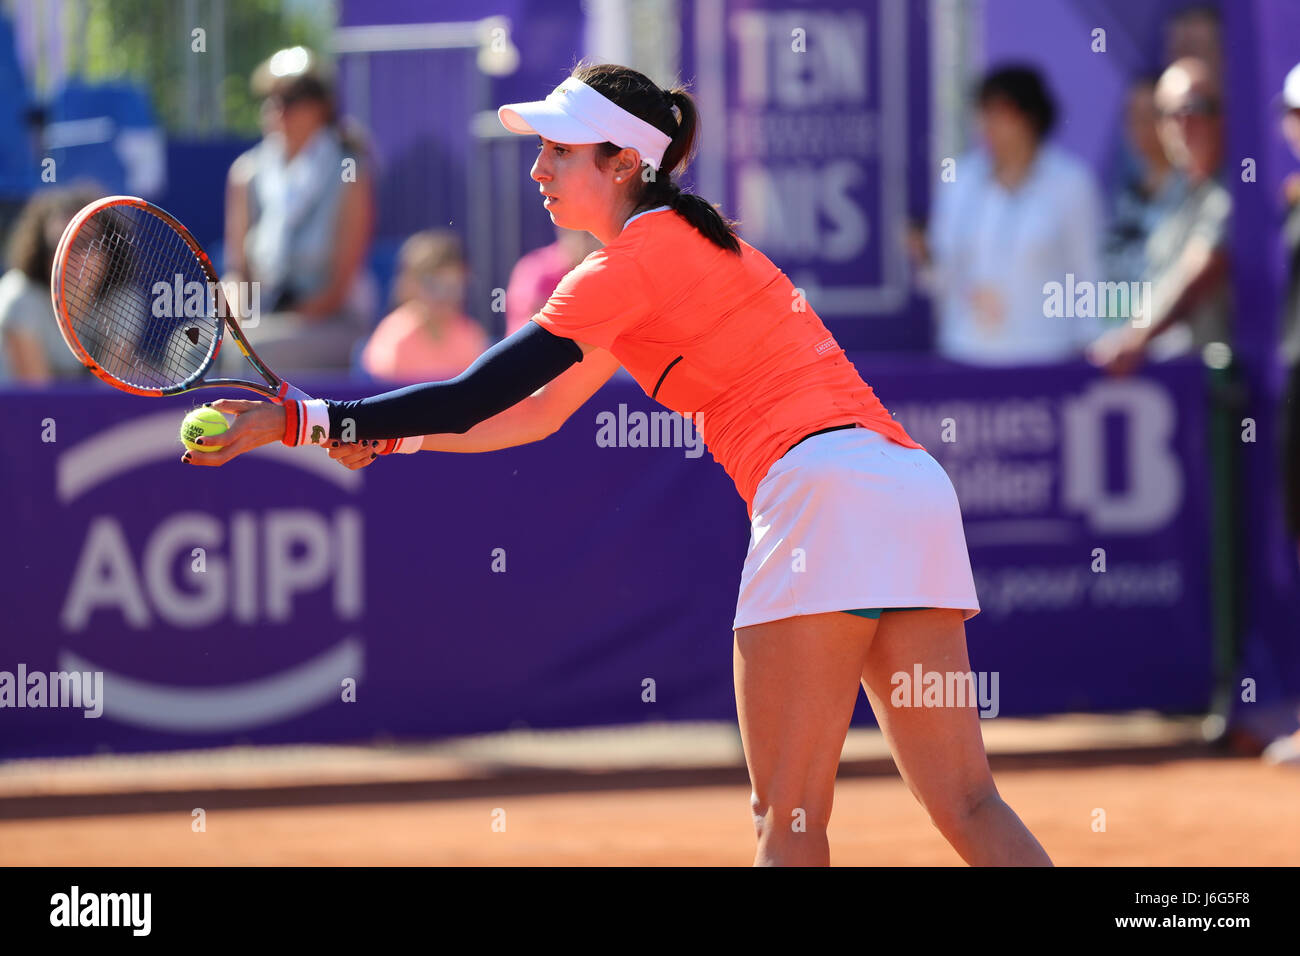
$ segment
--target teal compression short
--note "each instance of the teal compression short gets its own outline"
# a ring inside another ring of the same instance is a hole
[[[907,607],[909,608],[882,608],[858,609],[846,610],[843,612],[870,619],[879,619],[883,610],[894,611],[914,610],[929,609],[923,608]]]

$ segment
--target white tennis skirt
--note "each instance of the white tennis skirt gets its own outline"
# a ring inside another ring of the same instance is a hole
[[[956,493],[945,471],[927,451],[899,445],[874,430],[857,427],[818,434],[801,442],[773,464],[756,489],[748,553],[742,573],[734,625],[738,628],[793,616],[865,608],[954,608],[963,610],[965,621],[980,612]]]

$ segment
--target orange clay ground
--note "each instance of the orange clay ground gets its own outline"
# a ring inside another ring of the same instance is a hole
[[[321,753],[249,751],[216,759],[201,755],[0,764],[0,865],[749,865],[754,843],[747,811],[749,784],[724,728],[706,734],[679,733],[697,743],[688,760],[661,761],[607,730],[588,741],[570,732],[564,747],[551,747],[539,733],[497,748],[388,751],[381,761],[362,748],[328,751],[332,773],[322,771]],[[1036,744],[987,741],[998,787],[1059,865],[1300,865],[1300,768],[1266,766],[1255,758],[1220,756],[1179,728],[1161,734],[1102,735],[1091,748],[1060,719],[1050,740],[1040,733]],[[851,738],[841,770],[830,834],[833,865],[961,865],[881,753],[878,741]],[[204,808],[206,832],[191,830],[193,808]],[[1105,810],[1105,832],[1092,829],[1097,808]],[[671,726],[660,735],[673,742]]]

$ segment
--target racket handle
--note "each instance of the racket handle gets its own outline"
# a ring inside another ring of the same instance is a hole
[[[284,381],[282,381],[272,401],[285,409],[285,431],[281,440],[284,445],[295,446],[305,441],[305,436],[301,433],[306,411],[303,404],[312,398],[301,390]]]
[[[313,397],[284,381],[281,385],[278,396],[282,400],[287,399],[307,401]]]

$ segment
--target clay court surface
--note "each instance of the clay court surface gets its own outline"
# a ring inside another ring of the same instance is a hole
[[[190,765],[168,772],[167,758],[109,786],[76,772],[42,772],[44,795],[11,773],[0,792],[0,865],[749,865],[754,841],[747,813],[749,788],[743,769],[702,748],[695,766],[645,768],[625,756],[605,768],[522,766],[501,756],[475,765],[463,755],[415,755],[359,775],[355,766],[311,786],[254,762],[241,768],[232,760],[219,772]],[[1269,766],[1249,757],[1217,756],[1202,744],[1173,742],[1119,747],[1111,739],[1106,749],[989,751],[1000,790],[1060,865],[1100,866],[1181,865],[1300,866],[1300,768]],[[856,756],[846,748],[830,832],[833,865],[961,865],[888,764],[867,743]],[[206,832],[191,831],[192,808],[206,810]],[[1092,830],[1095,809],[1105,810],[1105,833]],[[493,821],[504,811],[504,832],[493,832]],[[580,751],[595,756],[599,745]]]

